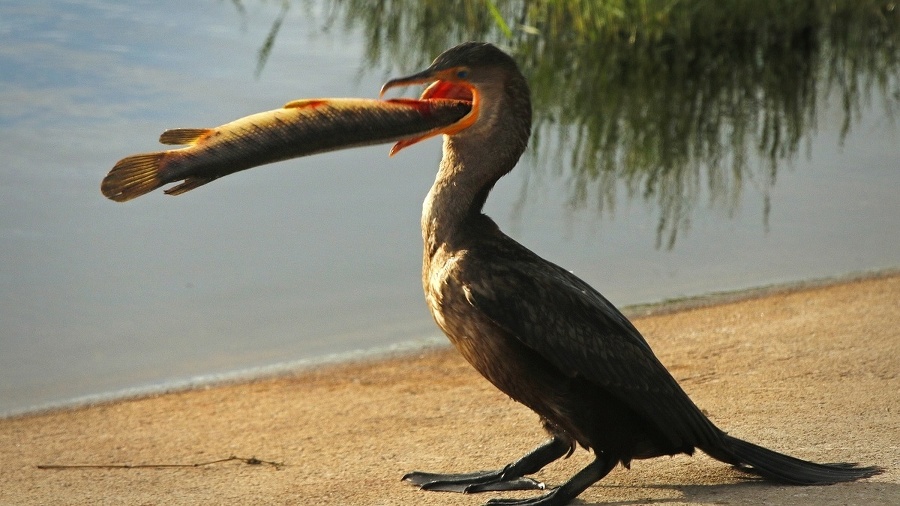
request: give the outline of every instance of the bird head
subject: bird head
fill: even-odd
[[[422,136],[397,142],[391,151],[391,155],[408,146],[438,134],[457,135],[469,130],[477,130],[478,125],[495,116],[493,108],[502,107],[504,95],[508,90],[507,82],[510,77],[524,80],[514,60],[508,55],[490,43],[467,42],[449,49],[438,56],[427,69],[409,76],[392,79],[382,86],[381,96],[390,88],[419,84],[428,85],[419,100],[440,99],[453,99],[471,102],[471,111],[458,121],[444,128]],[[528,120],[530,124],[530,103],[526,98]]]

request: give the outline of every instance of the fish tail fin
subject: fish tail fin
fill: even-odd
[[[705,451],[713,457],[733,464],[746,471],[783,483],[799,485],[821,485],[852,481],[880,474],[883,470],[877,466],[861,467],[851,463],[835,463],[823,464],[806,461],[776,452],[749,442],[725,435],[722,447]]]
[[[119,202],[125,202],[161,187],[164,183],[161,178],[160,171],[162,161],[166,152],[155,152],[130,156],[117,162],[101,183],[101,191],[103,195],[112,200]]]

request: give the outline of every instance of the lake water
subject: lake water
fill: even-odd
[[[77,0],[62,2],[0,2],[0,306],[0,415],[97,396],[196,382],[237,371],[317,360],[329,355],[440,339],[421,295],[419,213],[440,157],[440,142],[434,139],[387,158],[388,145],[317,156],[238,173],[177,198],[155,193],[121,205],[100,195],[99,181],[120,157],[157,148],[158,133],[169,127],[210,127],[299,98],[338,96],[375,97],[388,72],[365,61],[368,41],[360,29],[337,30],[315,6],[289,9],[261,72],[256,76],[259,52],[281,10],[280,3],[164,0],[124,3]],[[840,97],[831,92],[818,95],[815,125],[807,130],[801,150],[778,167],[777,178],[760,177],[766,170],[749,173],[724,207],[707,184],[698,184],[688,214],[677,223],[677,241],[660,240],[661,203],[635,193],[626,181],[612,183],[616,205],[578,204],[556,151],[558,139],[549,135],[494,191],[485,210],[512,236],[549,260],[575,271],[619,306],[900,267],[900,136],[895,116],[883,104],[900,102],[900,93],[864,100],[847,134]],[[752,154],[748,166],[767,164]]]

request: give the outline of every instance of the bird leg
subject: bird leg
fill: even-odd
[[[544,489],[544,484],[523,476],[537,472],[545,466],[570,452],[571,447],[568,441],[555,435],[550,439],[521,458],[499,470],[454,474],[443,474],[419,472],[415,471],[405,475],[402,479],[410,482],[425,490],[469,493],[491,491],[527,490]]]
[[[591,485],[604,477],[615,467],[617,460],[599,455],[594,461],[576,474],[562,485],[541,496],[523,499],[513,499],[495,498],[488,501],[484,506],[563,506],[569,503]]]

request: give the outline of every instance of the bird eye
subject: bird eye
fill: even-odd
[[[459,70],[456,75],[458,76],[456,77],[463,79],[467,78],[468,74],[468,70]]]

